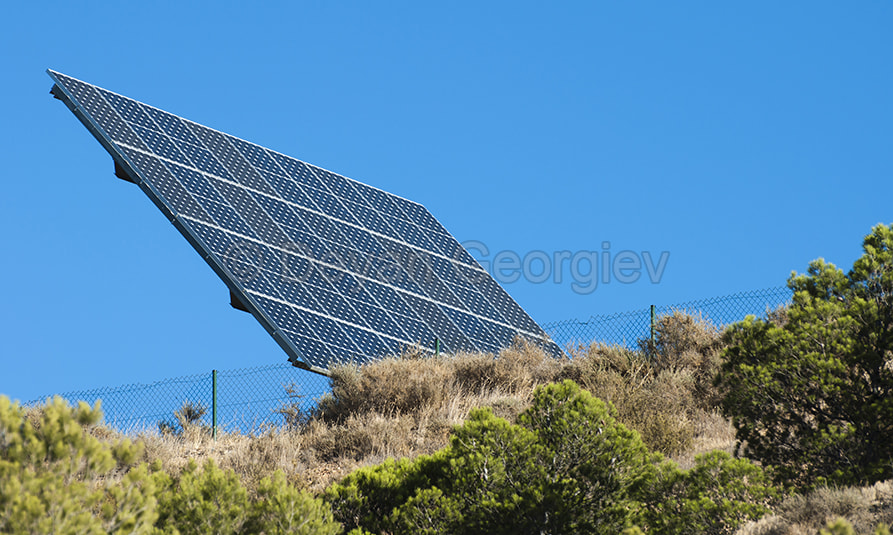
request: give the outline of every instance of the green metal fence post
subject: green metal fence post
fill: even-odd
[[[217,371],[215,368],[212,372],[212,437],[215,441],[217,437]]]
[[[438,338],[435,338],[434,343],[435,356],[439,356],[440,350],[440,342]]]
[[[653,351],[655,347],[655,305],[652,304],[650,307],[650,333],[651,347]]]

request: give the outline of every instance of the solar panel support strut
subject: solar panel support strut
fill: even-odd
[[[230,305],[235,309],[246,312],[250,312],[250,310],[246,307],[235,293],[230,289]]]
[[[139,182],[132,177],[118,162],[116,159],[114,162],[114,172],[115,176],[130,183],[139,184]]]

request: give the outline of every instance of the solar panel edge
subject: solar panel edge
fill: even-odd
[[[422,204],[412,200],[330,170],[318,165],[309,163],[276,150],[261,146],[232,134],[227,133],[181,116],[177,116],[180,120],[214,132],[226,137],[232,137],[244,143],[258,146],[266,150],[277,154],[282,157],[296,161],[312,169],[317,168],[359,185],[373,189],[388,196],[392,196],[417,206],[426,212],[435,221],[439,222],[430,210]],[[114,149],[110,148],[110,144],[114,143],[108,136],[95,133],[93,129],[93,121],[81,119],[82,123],[94,134],[107,151],[111,153]],[[102,90],[124,99],[131,100],[162,113],[168,114],[172,113],[157,107],[101,87]],[[54,75],[59,74],[95,88],[100,89],[95,85],[57,72],[47,68],[48,73],[58,85],[58,80]],[[461,242],[447,229],[443,225],[439,225],[443,232],[461,246]],[[481,271],[485,271],[483,267],[472,257],[474,261],[473,267]],[[76,112],[72,109],[76,115],[80,114],[89,117],[83,110]],[[165,204],[163,210],[169,212],[174,212]],[[156,193],[156,197],[163,202],[163,198]],[[63,86],[63,91],[68,91]]]
[[[162,194],[155,190],[148,179],[140,176],[139,166],[135,165],[125,153],[116,146],[122,143],[114,141],[111,136],[120,137],[121,128],[113,123],[108,124],[114,130],[106,134],[102,126],[93,120],[90,110],[78,103],[78,99],[67,90],[64,83],[55,76],[56,72],[48,69],[48,73],[68,99],[61,99],[97,139],[110,155],[134,176],[140,177],[139,184],[143,190],[194,248],[198,251],[230,290],[252,309],[251,313],[286,352],[294,364],[301,360],[314,371],[325,373],[323,369],[313,365],[312,360],[305,357],[280,331],[286,327],[279,327],[249,295],[247,287],[243,287],[227,273],[223,265],[219,263],[210,247],[185,223],[173,205],[169,205]],[[398,202],[393,205],[400,211],[393,216],[414,225],[421,225],[420,230],[426,230],[425,220],[433,221],[437,225],[431,229],[448,237],[456,246],[450,246],[450,250],[457,247],[465,252],[473,264],[466,261],[461,262],[462,266],[486,273],[475,258],[470,256],[460,243],[433,215],[424,205],[345,176],[333,172],[279,152],[167,112],[161,109],[68,76],[58,73],[62,77],[72,80],[78,84],[83,84],[92,92],[96,92],[103,101],[108,99],[107,93],[154,111],[148,121],[140,122],[140,118],[134,119],[132,108],[120,108],[106,101],[110,109],[127,128],[134,128],[135,124],[127,121],[136,120],[139,124],[150,123],[157,118],[155,114],[169,115],[182,122],[193,130],[197,128],[212,131],[223,139],[233,139],[288,160],[300,163],[320,179],[320,184],[330,194],[343,200],[339,193],[341,189],[337,182],[326,182],[321,175],[328,174],[356,185],[355,189],[362,193],[362,188],[368,188],[380,195],[408,203],[412,209],[404,209]],[[561,350],[529,315],[496,281],[492,281],[502,295],[500,299],[505,298],[515,306],[515,315],[522,314],[527,321],[519,323],[514,317],[506,316],[506,326],[525,338],[529,337],[540,345],[548,346],[548,353],[560,354]],[[138,147],[131,148],[144,153],[147,158],[163,163],[168,159],[150,146],[147,153]],[[449,303],[443,303],[425,294],[418,294],[419,297],[440,308],[446,307],[453,308]],[[460,307],[454,310],[465,314],[469,313],[481,320],[502,322],[491,318],[478,316],[476,312],[469,310],[464,310]],[[422,252],[444,255],[449,251],[424,248]],[[427,217],[422,216],[418,223],[412,218],[419,216],[412,211],[423,210]],[[454,325],[463,336],[469,336],[465,326]],[[95,102],[95,98],[86,92],[88,99],[87,106]],[[100,113],[96,120],[108,121],[107,117]],[[404,238],[382,235],[383,238],[401,240]],[[480,290],[482,299],[489,300],[487,293]],[[448,261],[459,262],[450,256],[443,256]],[[404,242],[407,247],[418,247],[414,243]],[[182,202],[175,197],[173,202],[179,202],[182,209]],[[359,227],[373,233],[374,229]],[[238,153],[240,149],[234,145],[233,149]],[[136,134],[140,144],[144,141]],[[329,214],[320,213],[326,217],[333,217]],[[342,222],[353,226],[351,221]],[[525,324],[535,327],[530,330]],[[201,173],[207,173],[200,169],[196,170]],[[238,187],[247,188],[243,183]],[[447,314],[448,319],[455,315]],[[193,194],[187,190],[187,196]],[[175,161],[167,163],[180,163]]]
[[[293,364],[320,374],[327,375],[327,371],[314,365],[301,353],[257,304],[252,296],[227,273],[225,268],[202,240],[183,222],[181,217],[164,199],[141,174],[138,167],[131,160],[117,145],[103,128],[94,121],[84,107],[56,74],[62,74],[47,68],[48,74],[55,83],[51,94],[64,103],[110,155],[116,164],[120,165],[131,177],[140,179],[135,183],[159,209],[165,217],[201,256],[222,282],[228,287],[268,333],[286,353]],[[80,82],[92,86],[92,84],[78,80]],[[58,87],[60,94],[55,92]]]
[[[394,193],[384,190],[373,185],[362,182],[345,175],[336,172],[316,164],[310,163],[272,148],[261,146],[266,150],[277,154],[283,157],[297,161],[307,166],[314,167],[333,174],[357,184],[374,189],[384,194],[400,198],[404,201],[418,206],[431,213],[423,204]],[[257,143],[250,141],[238,136],[197,122],[182,116],[176,115],[182,120],[191,124],[214,131],[215,133],[234,138],[246,143],[257,145]],[[153,105],[132,98],[117,92],[102,88],[103,90],[125,99],[133,100],[142,105],[160,112],[167,113],[173,113]],[[47,69],[47,73],[57,81],[53,74],[58,74],[66,76],[85,84],[97,87],[96,85],[58,72],[51,69]]]

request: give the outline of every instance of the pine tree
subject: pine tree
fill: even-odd
[[[893,477],[893,355],[893,226],[877,225],[863,241],[863,254],[848,273],[821,259],[811,262],[807,274],[793,274],[787,283],[794,292],[793,302],[786,310],[768,320],[749,317],[734,326],[725,334],[726,360],[718,381],[726,392],[722,404],[725,414],[732,417],[745,455],[775,467],[778,479],[805,488],[821,483],[866,484]]]

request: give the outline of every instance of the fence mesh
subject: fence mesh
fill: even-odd
[[[282,363],[252,368],[218,371],[217,376],[217,421],[219,430],[252,433],[269,426],[279,426],[286,423],[285,417],[277,411],[286,404],[294,404],[305,410],[310,409],[320,397],[329,391],[328,378]],[[67,393],[60,396],[74,404],[82,400],[92,404],[101,399],[106,424],[120,430],[127,431],[159,430],[159,425],[176,426],[175,412],[188,403],[207,410],[196,423],[211,426],[214,389],[213,374],[209,373],[168,379],[146,384],[137,384]],[[651,331],[652,311],[651,307],[635,311],[593,316],[585,320],[574,319],[543,324],[543,328],[557,342],[564,347],[596,341],[636,348],[638,340],[649,338]],[[700,316],[717,326],[722,326],[738,321],[751,314],[761,316],[790,302],[793,293],[786,287],[775,287],[665,306],[654,306],[654,318],[678,311]],[[32,401],[28,405],[43,403],[46,398]]]
[[[304,410],[310,409],[318,398],[329,391],[328,379],[323,376],[293,367],[289,362],[252,368],[217,371],[217,422],[219,431],[255,432],[267,426],[279,426],[286,422],[278,410],[286,404],[296,404]],[[186,403],[206,410],[194,423],[210,427],[212,423],[214,386],[212,370],[208,373],[167,379],[147,384],[135,384],[59,394],[71,404],[84,400],[91,404],[100,399],[105,423],[116,429],[135,432],[159,430],[159,426],[177,427],[178,422],[174,415]],[[26,405],[36,405],[44,402],[46,398],[32,401]]]
[[[542,324],[543,329],[561,346],[565,347],[597,341],[612,345],[619,345],[635,348],[639,340],[649,338],[651,333],[652,307],[639,310],[612,314],[590,316],[587,320],[574,319]],[[724,326],[741,320],[748,315],[765,316],[767,312],[790,303],[793,294],[789,288],[784,286],[759,290],[747,291],[724,296],[654,307],[654,318],[678,311],[701,317],[718,327]]]

